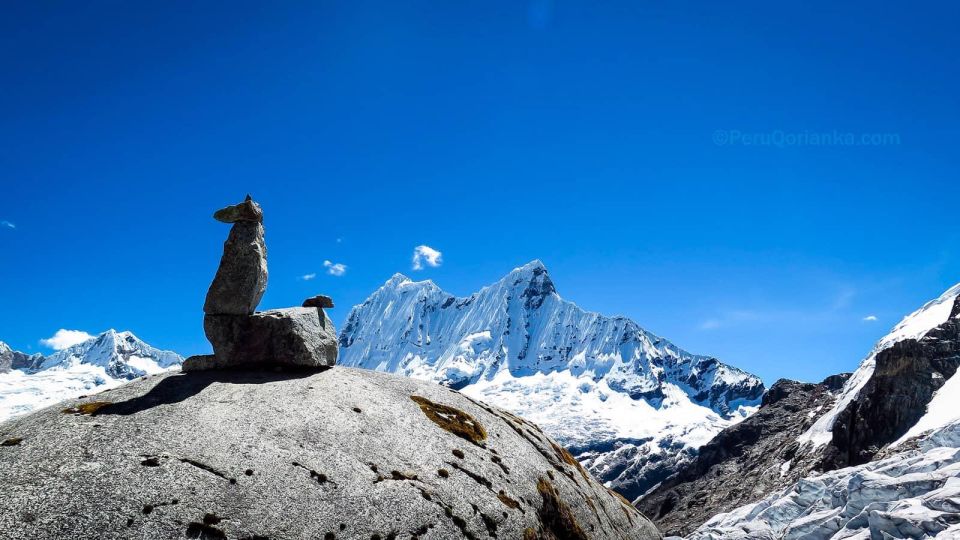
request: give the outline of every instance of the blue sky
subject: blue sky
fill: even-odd
[[[543,259],[563,296],[590,310],[625,315],[693,352],[715,355],[772,381],[782,376],[810,380],[850,369],[899,318],[960,280],[958,245],[958,14],[957,3],[583,2],[536,0],[529,2],[315,2],[274,6],[254,2],[76,3],[24,3],[7,6],[0,31],[0,339],[21,350],[46,351],[39,341],[62,328],[98,332],[111,327],[131,330],[154,345],[191,355],[209,350],[201,329],[201,306],[228,228],[210,219],[211,212],[250,193],[265,207],[271,283],[261,308],[297,305],[307,296],[324,292],[336,298],[335,322],[395,272],[432,280],[454,294],[467,294],[533,258]],[[422,244],[443,252],[440,265],[411,270],[414,248]],[[324,261],[347,266],[338,277]]]

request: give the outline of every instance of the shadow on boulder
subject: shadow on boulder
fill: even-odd
[[[214,383],[247,384],[259,384],[306,377],[328,370],[328,366],[319,368],[287,369],[280,371],[246,370],[214,371],[187,373],[165,378],[143,395],[120,402],[108,404],[97,409],[96,415],[131,415],[157,406],[178,403],[187,399],[201,392],[207,387]]]

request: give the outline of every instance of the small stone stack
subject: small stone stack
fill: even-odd
[[[318,368],[334,366],[338,351],[335,327],[322,308],[333,307],[332,298],[320,295],[306,300],[300,308],[295,307],[256,312],[256,308],[266,289],[268,275],[262,209],[249,195],[242,203],[221,209],[214,214],[215,219],[232,225],[216,275],[208,291],[204,306],[204,331],[214,350],[214,355],[191,356],[183,362],[183,371],[194,371],[240,367],[280,367]]]

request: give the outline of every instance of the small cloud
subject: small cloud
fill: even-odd
[[[707,330],[718,329],[721,325],[719,320],[713,319],[709,319],[700,324],[700,329]]]
[[[874,315],[869,315],[865,317],[864,316],[863,321],[867,321],[871,322],[878,321],[878,317]]]
[[[304,281],[309,281],[315,279],[317,274],[315,273],[310,273],[300,276],[300,279]]]
[[[1,221],[0,222],[0,226],[11,229],[16,229],[16,225],[9,221],[3,220]]]
[[[85,331],[60,329],[51,337],[46,339],[41,339],[40,343],[45,346],[57,350],[62,350],[89,340],[95,337]]]
[[[342,243],[343,239],[341,238],[336,238],[336,243]]]
[[[425,245],[419,245],[414,250],[412,261],[412,270],[422,270],[425,264],[432,267],[437,267],[441,265],[442,261],[442,252]]]
[[[341,263],[334,263],[326,259],[323,264],[326,269],[327,267],[327,273],[334,276],[343,276],[347,270],[347,266]]]

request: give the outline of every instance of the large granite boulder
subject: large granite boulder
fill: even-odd
[[[70,401],[0,425],[0,538],[15,540],[215,539],[219,540],[386,539],[660,539],[660,534],[644,516],[595,480],[533,424],[438,385],[377,372],[339,367],[319,372],[225,371],[157,375],[84,399]]]
[[[254,312],[266,289],[268,276],[267,265],[267,253],[262,222],[262,212],[259,206],[248,197],[245,202],[219,210],[215,215],[218,220],[233,223],[231,230],[225,243],[222,257],[215,277],[209,288],[203,309],[206,314],[225,314],[248,315]]]
[[[259,312],[249,315],[204,315],[204,331],[214,350],[213,356],[190,357],[184,362],[183,371],[258,366],[262,367],[285,366],[308,368],[332,367],[336,362],[338,348],[335,328],[329,318],[320,310],[313,308],[286,308]]]

